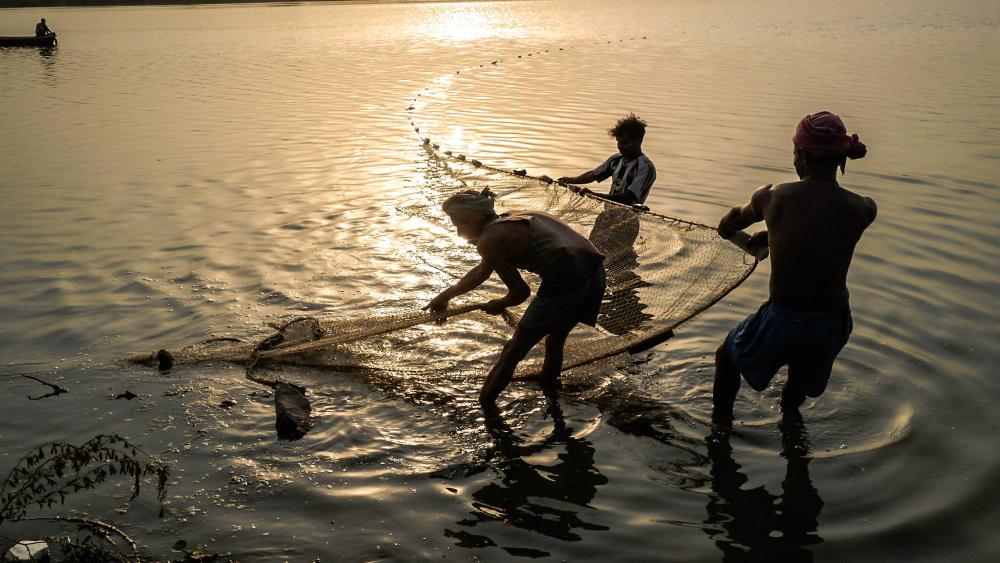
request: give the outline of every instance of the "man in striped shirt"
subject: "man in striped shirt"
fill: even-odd
[[[616,139],[619,152],[613,155],[596,168],[574,177],[559,177],[559,183],[582,185],[602,181],[610,177],[613,181],[608,194],[598,194],[586,188],[580,188],[579,193],[589,193],[604,199],[628,205],[643,205],[656,178],[655,167],[642,151],[642,144],[647,123],[632,113],[618,121],[608,132],[611,137]]]

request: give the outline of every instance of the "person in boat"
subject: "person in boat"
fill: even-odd
[[[488,375],[479,395],[479,403],[490,408],[511,380],[517,365],[538,342],[545,338],[545,353],[542,371],[542,385],[550,388],[558,382],[566,339],[578,322],[595,326],[605,288],[604,256],[590,241],[556,218],[541,212],[523,211],[497,214],[494,207],[494,194],[485,188],[481,193],[470,189],[453,195],[443,202],[443,209],[456,228],[458,235],[475,245],[482,260],[457,282],[437,295],[424,309],[436,312],[445,310],[451,299],[477,288],[495,272],[507,287],[506,295],[487,303],[483,310],[490,314],[498,314],[529,299],[530,289],[520,274],[519,269],[531,271],[541,277],[541,284],[536,296],[530,304]]]
[[[616,122],[608,132],[609,136],[615,139],[619,152],[612,155],[596,168],[573,177],[561,177],[558,181],[565,184],[582,185],[594,182],[601,182],[608,178],[613,179],[608,194],[598,194],[587,188],[580,189],[580,193],[588,193],[607,200],[628,205],[644,204],[656,177],[655,167],[641,149],[647,125],[645,121],[633,114],[629,114]]]
[[[747,251],[768,247],[772,261],[769,300],[732,330],[716,352],[716,369],[713,393],[713,421],[729,424],[733,417],[733,405],[743,377],[755,391],[763,391],[781,366],[788,365],[788,378],[783,388],[780,404],[784,416],[798,416],[798,409],[807,397],[819,397],[826,389],[834,360],[845,345],[853,329],[846,278],[856,244],[878,213],[875,201],[842,188],[837,181],[837,169],[844,173],[846,160],[865,157],[867,150],[856,134],[849,136],[841,117],[825,111],[803,117],[794,133],[794,167],[801,181],[761,187],[754,192],[748,204],[732,208],[720,221],[717,232],[726,240],[753,224],[764,220],[767,229],[750,235]]]
[[[35,31],[35,37],[46,37],[55,35],[55,33],[48,28],[45,18],[41,18],[40,22],[36,24]]]

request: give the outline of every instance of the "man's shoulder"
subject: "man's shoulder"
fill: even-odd
[[[504,241],[507,238],[523,230],[524,226],[530,221],[534,213],[528,212],[516,212],[512,213],[505,213],[496,221],[485,228],[482,232],[478,243],[481,247],[484,244],[493,244]]]
[[[845,193],[845,197],[850,204],[860,210],[863,215],[867,218],[869,222],[873,220],[877,214],[877,205],[874,199],[870,197],[861,195],[846,189],[842,189]]]
[[[768,188],[773,193],[793,191],[803,189],[804,185],[804,181],[800,180],[799,181],[768,184],[763,185],[760,189]]]
[[[492,256],[505,255],[509,249],[518,245],[527,236],[529,215],[520,213],[509,215],[487,227],[481,234],[476,244],[479,255],[488,258]]]

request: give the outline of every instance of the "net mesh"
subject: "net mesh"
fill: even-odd
[[[606,255],[607,287],[596,328],[578,324],[566,343],[563,371],[650,347],[671,337],[675,328],[718,301],[750,275],[757,262],[737,246],[720,238],[714,228],[579,194],[547,178],[529,176],[523,171],[497,169],[426,143],[430,171],[423,214],[443,225],[448,221],[439,204],[457,190],[490,188],[497,196],[497,213],[516,210],[542,210],[565,222],[592,241]],[[497,318],[480,312],[483,302],[499,295],[475,292],[443,314],[410,311],[359,318],[301,318],[291,320],[266,337],[247,342],[221,339],[184,348],[131,356],[130,361],[142,363],[225,361],[252,365],[264,361],[337,368],[363,367],[408,372],[432,369],[483,373],[512,331],[528,302]],[[515,377],[526,378],[540,373],[541,345],[521,364]],[[456,354],[447,341],[459,331],[485,344]],[[525,271],[525,280],[536,290],[540,280]],[[446,330],[434,322],[454,316]]]

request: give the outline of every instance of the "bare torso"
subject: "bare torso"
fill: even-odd
[[[589,240],[556,219],[543,213],[533,212],[516,212],[507,214],[485,228],[478,244],[480,253],[485,257],[489,256],[495,259],[500,255],[514,267],[531,271],[539,275],[549,291],[571,290],[579,286],[596,263],[605,258]]]
[[[770,279],[770,294],[772,302],[786,307],[810,310],[836,310],[848,307],[849,297],[846,280],[855,247],[862,234],[875,218],[876,208],[873,200],[853,193],[841,187],[834,181],[805,180],[761,189],[752,202],[766,222],[768,234],[767,238],[772,262],[772,271]]]

